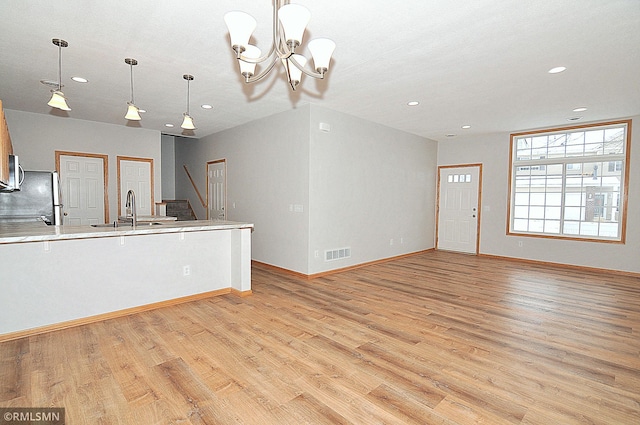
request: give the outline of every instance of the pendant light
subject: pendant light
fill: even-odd
[[[189,104],[190,86],[190,81],[194,80],[194,76],[186,74],[182,76],[187,82],[187,108],[185,113],[183,114],[184,118],[182,123],[181,128],[188,130],[195,130],[196,128],[192,118],[189,113]]]
[[[58,86],[56,90],[51,90],[52,94],[51,98],[47,104],[51,107],[60,109],[64,111],[69,111],[72,109],[66,104],[66,99],[64,95],[61,90],[62,86],[61,81],[61,49],[64,47],[68,47],[68,43],[64,40],[58,39],[52,39],[52,43],[58,47],[59,52],[58,56],[59,56],[58,66],[59,70],[58,81]]]
[[[130,102],[127,102],[128,108],[125,117],[128,120],[136,121],[140,121],[141,117],[139,113],[139,108],[135,105],[134,98],[133,70],[133,66],[138,64],[137,60],[132,58],[126,58],[125,61],[130,67],[130,80],[131,94],[131,98]]]

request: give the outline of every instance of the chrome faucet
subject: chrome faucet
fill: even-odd
[[[131,219],[132,226],[136,227],[137,223],[137,214],[135,198],[135,194],[133,190],[128,190],[126,198],[126,205],[125,203],[126,211],[126,219]]]

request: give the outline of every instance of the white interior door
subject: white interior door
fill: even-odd
[[[476,254],[478,250],[479,208],[479,194],[481,173],[479,164],[474,166],[444,167],[439,167],[439,193],[437,249],[448,250]]]
[[[146,215],[154,215],[153,200],[153,160],[149,159],[126,158],[118,157],[118,174],[120,183],[119,190],[119,215],[126,215],[126,195],[129,190],[134,190],[135,196],[137,215],[141,216]]]
[[[63,209],[63,225],[84,225],[105,223],[105,200],[104,193],[105,189],[104,170],[105,165],[103,158],[69,155],[59,155],[59,167],[60,181]]]
[[[207,162],[207,205],[207,218],[214,220],[226,220],[226,211],[225,207],[226,203],[226,160]]]

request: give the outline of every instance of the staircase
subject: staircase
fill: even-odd
[[[182,221],[195,220],[197,219],[193,210],[188,200],[163,200],[164,203],[166,203],[166,215],[176,217],[178,221]]]

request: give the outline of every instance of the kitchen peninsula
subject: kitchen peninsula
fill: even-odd
[[[0,336],[0,341],[37,333],[119,316],[158,307],[220,294],[233,293],[242,296],[251,294],[251,240],[252,224],[209,220],[118,226],[101,227],[81,226],[48,226],[42,223],[0,225]]]

